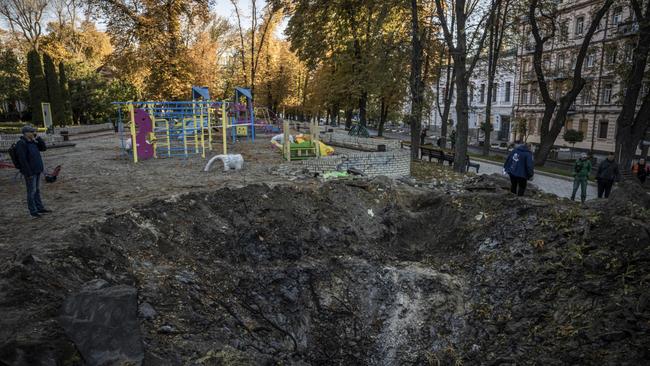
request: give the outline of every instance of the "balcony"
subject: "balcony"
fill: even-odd
[[[626,36],[637,34],[639,30],[639,25],[637,21],[631,20],[626,20],[626,21],[619,23],[617,27],[617,32],[619,35]]]

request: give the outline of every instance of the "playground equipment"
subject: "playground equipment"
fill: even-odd
[[[192,89],[192,101],[173,101],[117,102],[113,103],[117,109],[117,122],[123,154],[136,162],[153,158],[181,156],[187,158],[193,155],[200,155],[205,159],[207,151],[212,151],[216,132],[220,132],[223,155],[227,154],[228,136],[231,136],[231,143],[244,139],[254,141],[257,128],[263,133],[271,133],[278,130],[267,111],[265,115],[266,119],[256,121],[252,96],[249,90],[244,88],[235,88],[234,101],[211,101],[208,88],[195,86]]]
[[[209,160],[204,169],[205,173],[209,171],[213,162],[220,160],[224,166],[224,171],[228,171],[232,169],[235,170],[241,170],[243,166],[244,160],[241,154],[224,154],[215,156]]]
[[[316,121],[310,124],[310,135],[305,135],[301,134],[294,137],[289,134],[290,128],[289,122],[285,121],[283,124],[283,134],[275,136],[270,142],[281,150],[284,158],[289,161],[298,160],[302,160],[322,156],[330,155],[335,151],[331,147],[319,141],[319,127]]]

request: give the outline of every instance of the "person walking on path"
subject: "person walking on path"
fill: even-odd
[[[579,159],[575,161],[574,168],[574,178],[573,189],[572,193],[571,200],[575,200],[576,193],[579,186],[581,190],[581,202],[584,203],[586,199],[587,186],[588,182],[588,178],[591,172],[592,166],[591,162],[586,153],[582,153]]]
[[[526,144],[517,141],[517,145],[509,155],[504,164],[504,171],[510,176],[511,184],[511,192],[520,196],[524,195],[528,180],[531,180],[534,174],[534,166],[532,153]]]
[[[620,172],[618,164],[614,159],[614,153],[610,152],[605,160],[602,161],[599,165],[596,177],[597,181],[598,189],[598,198],[608,198],[610,194],[612,187],[614,183],[620,181]],[[574,192],[575,195],[575,189]]]
[[[632,168],[632,173],[638,178],[642,185],[645,183],[646,179],[650,174],[650,164],[647,164],[645,159],[644,158],[640,158],[637,163],[634,164]]]
[[[19,164],[18,168],[24,177],[27,191],[27,202],[30,215],[34,218],[39,218],[44,213],[52,212],[45,208],[42,202],[40,194],[40,176],[44,169],[40,151],[46,151],[46,146],[42,138],[37,136],[36,131],[32,126],[27,125],[22,128],[22,135],[15,146],[16,158]]]

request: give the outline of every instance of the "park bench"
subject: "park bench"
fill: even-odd
[[[439,163],[444,165],[445,160],[449,165],[453,165],[455,158],[455,153],[443,150],[444,149],[437,148],[430,145],[420,146],[420,155],[422,159],[426,156],[431,161],[433,159],[437,159]],[[471,161],[468,155],[466,159],[467,170],[474,168],[478,174],[480,168],[480,164],[475,162]],[[401,147],[410,146],[410,142],[406,141],[401,141]]]

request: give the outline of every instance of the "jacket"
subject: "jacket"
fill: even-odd
[[[22,135],[16,145],[16,156],[19,162],[21,173],[26,177],[30,177],[43,172],[44,168],[42,157],[40,152],[46,150],[46,146],[43,140],[39,136],[33,141],[29,141]]]
[[[516,177],[530,179],[534,176],[534,165],[532,155],[532,153],[524,143],[516,147],[509,155],[504,164],[504,169],[507,173]]]
[[[574,167],[573,174],[575,178],[580,179],[588,179],[589,176],[591,172],[592,166],[591,161],[587,159],[583,160],[579,159],[575,161]]]
[[[646,162],[642,167],[639,163],[635,163],[632,168],[632,173],[637,176],[641,177],[650,175],[650,165]]]
[[[620,181],[620,174],[619,167],[616,161],[612,161],[605,159],[599,164],[597,174],[596,176],[597,180],[609,182]]]

